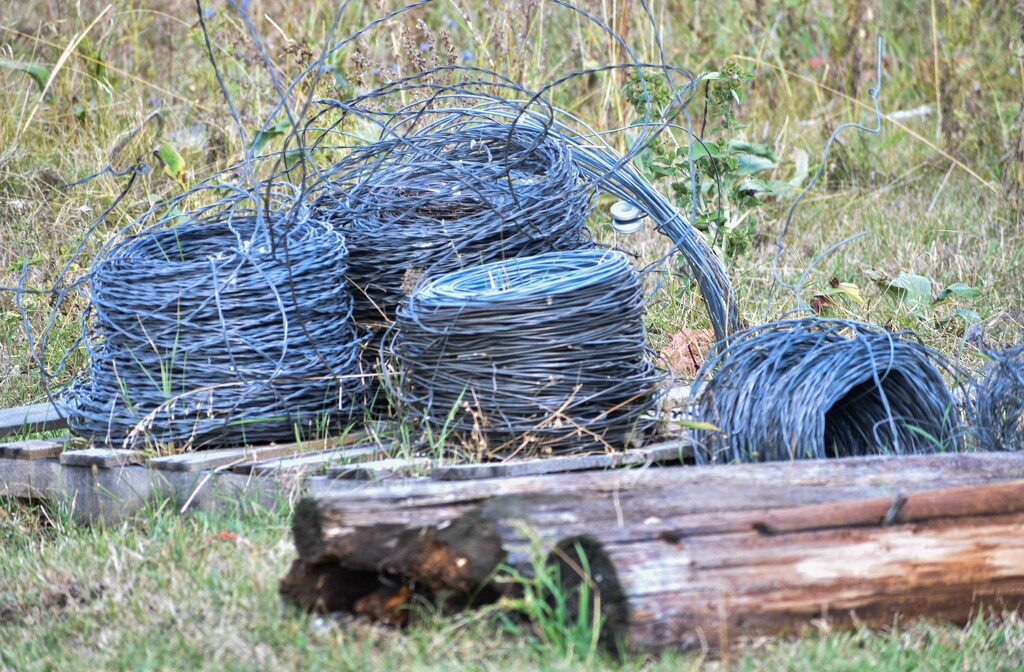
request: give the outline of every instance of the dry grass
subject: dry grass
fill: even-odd
[[[801,274],[824,249],[858,232],[868,234],[822,259],[805,278],[805,301],[834,279],[859,285],[866,303],[836,302],[834,314],[917,330],[927,342],[975,367],[980,361],[962,347],[962,320],[949,318],[956,309],[972,310],[983,318],[1021,308],[1024,223],[1002,191],[1003,157],[1016,140],[1022,69],[1008,54],[1021,48],[1010,3],[891,2],[801,3],[794,7],[757,0],[691,4],[667,0],[653,4],[669,60],[699,72],[737,53],[758,75],[738,113],[746,140],[771,144],[782,159],[773,177],[788,180],[804,161],[813,169],[829,132],[846,120],[868,121],[866,92],[873,70],[873,36],[880,32],[890,42],[882,102],[886,113],[932,105],[930,113],[885,121],[881,136],[844,135],[828,175],[796,213],[780,268],[788,281]],[[160,510],[118,527],[81,529],[57,512],[5,501],[0,508],[0,666],[16,669],[281,669],[338,667],[345,669],[580,669],[583,664],[543,652],[526,628],[509,632],[489,614],[444,621],[425,609],[419,624],[405,635],[357,622],[340,624],[282,610],[275,586],[290,557],[286,510],[267,512],[241,506],[234,517],[180,517]],[[54,75],[45,92],[26,72],[0,66],[0,286],[15,286],[25,266],[24,286],[41,290],[85,272],[91,254],[149,205],[240,159],[243,145],[203,51],[193,4],[180,0],[147,7],[124,3],[34,1],[14,3],[0,20],[0,59],[43,65]],[[340,64],[353,86],[380,81],[373,67],[409,71],[418,54],[406,47],[424,34],[415,21],[430,26],[444,60],[451,54],[510,74],[529,86],[550,80],[554,74],[619,58],[614,43],[568,11],[542,1],[439,0],[359,41],[363,67],[353,57]],[[1014,616],[1002,624],[980,619],[965,629],[936,625],[750,642],[721,660],[694,655],[624,661],[623,669],[1020,669],[1024,628]],[[215,52],[241,120],[250,134],[278,99],[259,53],[241,22],[223,5],[210,6]],[[335,4],[250,0],[250,12],[278,76],[289,82],[321,47]],[[777,290],[770,304],[772,259],[788,201],[783,199],[761,208],[762,238],[731,270],[743,314],[753,322],[784,313],[794,301]],[[12,292],[0,292],[0,405],[40,400],[43,393]],[[981,288],[981,295],[916,316],[873,284],[866,268],[892,276],[901,271],[927,276],[936,291],[955,281]],[[601,128],[615,128],[630,118],[616,75],[601,75],[552,93],[556,102]],[[25,296],[22,302],[35,335],[55,315],[45,359],[51,369],[78,335],[81,297]],[[697,296],[676,278],[665,278],[649,314],[653,346],[661,347],[677,329],[707,327]],[[638,3],[593,0],[582,4],[628,39],[642,57],[654,61],[657,47]],[[111,166],[122,169],[141,160],[153,166],[90,237],[89,228],[124,188],[125,179],[104,175],[67,191],[61,186]],[[380,16],[394,2],[351,3],[338,34]],[[652,261],[666,251],[666,240],[650,233],[617,240],[608,238]],[[173,143],[188,167],[181,177],[163,172],[151,152],[161,139]],[[77,352],[54,384],[64,383],[86,363]],[[328,81],[318,95],[343,96],[345,84]],[[247,542],[212,538],[223,531]]]

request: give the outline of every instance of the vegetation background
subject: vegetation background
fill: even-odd
[[[819,260],[807,277],[802,298],[826,313],[915,330],[929,343],[974,369],[983,361],[962,339],[967,324],[1022,308],[1024,173],[1024,3],[959,0],[856,0],[845,2],[771,0],[652,0],[653,25],[637,0],[578,3],[626,39],[644,61],[659,61],[653,30],[660,30],[667,62],[692,71],[747,72],[728,110],[734,122],[717,139],[766,145],[770,159],[757,172],[757,202],[728,199],[737,249],[723,249],[745,318],[757,323],[794,307],[790,296],[768,301],[776,239],[796,192],[816,169],[828,135],[846,120],[873,125],[867,88],[875,84],[875,36],[884,39],[881,134],[843,133],[823,176],[794,216],[780,261],[783,275],[793,280],[827,248],[859,232],[867,234]],[[609,665],[583,635],[522,625],[501,608],[447,621],[426,609],[407,635],[282,611],[274,589],[290,555],[287,504],[269,512],[241,502],[229,516],[179,518],[170,507],[156,506],[130,525],[82,530],[58,511],[3,500],[0,510],[0,666],[16,669],[279,669],[322,668],[573,669]],[[105,240],[151,205],[240,160],[244,146],[206,56],[197,8],[190,2],[5,0],[0,18],[0,287],[52,288],[65,265],[77,276]],[[545,0],[435,0],[369,32],[335,60],[316,94],[341,98],[432,62],[478,63],[536,89],[567,71],[623,60],[618,46],[579,15]],[[936,624],[894,625],[886,632],[829,633],[828,622],[798,638],[754,641],[721,655],[691,654],[621,661],[622,668],[679,669],[1021,669],[1024,665],[1024,627],[1014,615],[985,614],[964,629]],[[249,134],[265,121],[278,98],[253,36],[228,2],[209,2],[201,8],[232,100]],[[321,52],[338,3],[240,0],[281,80],[290,81]],[[0,291],[0,405],[9,406],[41,400],[43,392],[14,293]],[[554,92],[554,102],[600,129],[618,128],[637,118],[620,72],[583,78]],[[695,293],[667,284],[650,305],[651,342],[660,349],[678,329],[707,326]],[[80,332],[82,299],[60,305],[44,357],[52,368]],[[126,182],[108,173],[69,189],[64,186],[110,166],[121,171],[142,160],[153,166],[92,234],[93,220],[114,202]],[[400,5],[377,0],[349,3],[336,34],[346,35]],[[654,259],[667,244],[655,234],[616,239],[599,214],[594,224],[602,238]],[[22,306],[37,335],[55,307],[48,295],[23,295]],[[86,363],[76,351],[59,385]]]

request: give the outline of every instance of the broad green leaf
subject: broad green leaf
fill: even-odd
[[[828,297],[841,296],[849,299],[859,304],[864,304],[865,301],[859,286],[854,283],[845,282],[841,282],[834,287],[830,286],[825,289],[823,293]]]
[[[924,276],[900,272],[898,276],[893,280],[880,283],[885,290],[907,303],[915,313],[921,314],[924,309],[931,306],[932,301],[930,280]]]
[[[739,191],[752,191],[756,193],[768,193],[771,191],[769,185],[764,181],[756,178],[748,177],[744,177],[737,182],[734,188]]]
[[[971,287],[963,283],[953,283],[941,291],[934,301],[935,306],[950,302],[952,296],[963,298],[976,298],[981,296],[981,290],[977,288]]]
[[[27,255],[17,259],[10,264],[7,269],[7,273],[20,273],[23,269],[24,266],[35,266],[45,261],[45,257],[37,254],[31,257],[27,256]]]
[[[187,169],[185,161],[178,151],[168,140],[165,139],[160,141],[159,145],[154,151],[154,155],[159,159],[163,166],[166,173],[176,180],[184,187],[186,182],[187,173]]]
[[[958,319],[969,325],[981,322],[980,315],[973,311],[964,309],[957,309],[954,313],[939,320],[939,324],[946,325]]]
[[[735,140],[729,143],[729,151],[736,154],[749,154],[768,159],[773,162],[777,162],[777,156],[769,145],[761,143],[753,143]]]
[[[718,71],[712,71],[704,74],[701,79],[708,81],[714,81],[721,80],[723,77],[722,73]]]
[[[284,154],[284,160],[286,168],[290,170],[292,168],[302,159],[304,153],[302,149],[296,148],[287,150]]]
[[[0,67],[14,70],[24,72],[30,76],[36,83],[41,92],[45,90],[46,85],[50,78],[51,73],[49,69],[41,65],[16,61],[0,58]]]
[[[714,142],[709,140],[705,140],[701,142],[694,142],[692,146],[693,150],[693,157],[695,161],[706,156],[717,158],[722,156],[722,149]],[[689,147],[681,147],[676,150],[676,155],[679,159],[688,160],[689,154]]]
[[[769,159],[752,154],[741,153],[734,156],[737,162],[737,167],[735,171],[736,175],[747,175],[764,170],[774,168],[776,164]]]
[[[286,117],[259,132],[252,143],[251,149],[253,156],[259,156],[267,143],[271,140],[284,134],[290,130],[292,125],[290,120]]]

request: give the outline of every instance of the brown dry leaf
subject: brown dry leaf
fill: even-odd
[[[685,375],[692,378],[702,365],[708,352],[715,343],[715,338],[712,329],[691,330],[687,328],[683,328],[671,337],[671,342],[661,352],[673,373]]]
[[[812,300],[810,306],[815,315],[821,315],[822,310],[826,307],[835,305],[831,299],[824,295],[815,295]]]

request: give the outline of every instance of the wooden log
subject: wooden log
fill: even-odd
[[[445,606],[468,603],[481,585],[492,598],[510,587],[495,576],[500,565],[530,575],[537,542],[569,558],[579,542],[591,571],[590,586],[600,595],[606,621],[604,643],[638,649],[725,643],[737,635],[795,629],[826,613],[884,623],[894,612],[957,619],[984,604],[1017,606],[1024,582],[1024,538],[1003,544],[1003,536],[1024,532],[1024,481],[1020,455],[936,455],[880,461],[860,458],[822,463],[669,468],[631,473],[535,477],[530,487],[519,478],[490,482],[492,498],[468,482],[464,491],[446,495],[431,486],[307,498],[296,509],[293,528],[299,559],[308,565],[330,564],[344,569],[391,576],[390,582],[426,587],[429,594],[446,595]],[[571,562],[565,561],[566,590],[572,591]],[[775,483],[756,471],[778,475],[784,466],[786,476]],[[669,590],[682,607],[659,596]],[[387,587],[374,578],[371,592]],[[870,578],[861,594],[858,584],[862,577]],[[393,591],[380,599],[397,599]]]
[[[644,652],[670,648],[722,647],[738,637],[798,632],[816,621],[826,620],[832,626],[889,626],[897,616],[901,619],[924,617],[961,624],[982,612],[1020,609],[1024,600],[1024,513],[933,519],[921,523],[887,526],[827,528],[765,536],[754,532],[672,540],[649,538],[625,542],[603,541],[600,534],[564,538],[548,560],[559,581],[561,594],[568,597],[567,619],[570,623],[599,609],[602,617],[601,642],[614,649]]]
[[[912,493],[936,489],[936,483],[951,487],[1024,477],[1024,454],[977,454],[919,456],[888,460],[870,458],[779,464],[684,467],[552,475],[477,482],[431,483],[384,488],[358,489],[318,495],[303,503],[294,517],[293,531],[299,556],[312,562],[335,558],[330,546],[350,531],[384,525],[420,528],[446,524],[489,501],[488,515],[495,519],[526,520],[553,541],[611,521],[617,525],[628,519],[656,533],[684,530],[689,534],[719,532],[760,521],[767,525],[779,524],[764,512],[777,508],[873,499],[889,502],[895,493]],[[905,467],[896,471],[894,462]]]

